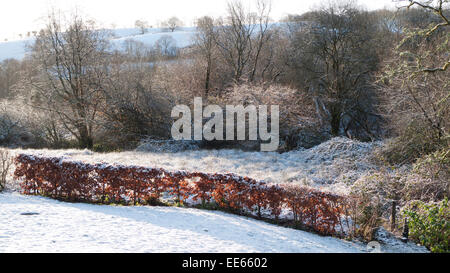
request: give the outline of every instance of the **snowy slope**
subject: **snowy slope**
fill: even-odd
[[[0,42],[0,61],[11,58],[20,60],[20,59],[24,58],[27,51],[26,49],[27,45],[33,44],[34,42],[34,38],[30,38],[30,39],[19,40],[15,41],[4,42]]]
[[[115,48],[120,48],[120,47],[124,41],[130,39],[141,42],[149,46],[153,45],[162,37],[167,35],[173,37],[176,42],[176,46],[180,48],[186,47],[192,44],[192,37],[194,36],[194,32],[186,31],[178,31],[173,33],[169,32],[153,33],[149,33],[141,35],[137,35],[129,36],[113,39],[112,38],[112,43]]]
[[[181,28],[173,32],[169,32],[162,29],[149,29],[148,33],[141,35],[138,29],[133,28],[112,30],[113,36],[111,43],[114,49],[121,49],[124,41],[130,39],[142,42],[146,45],[153,46],[162,36],[167,35],[172,37],[176,42],[176,46],[180,48],[186,47],[192,44],[192,39],[195,34],[195,28],[189,27]],[[10,58],[21,59],[25,57],[27,51],[26,46],[34,43],[34,38],[21,40],[4,42],[0,42],[0,61]]]
[[[181,28],[177,28],[173,33],[168,30],[160,28],[148,28],[146,33],[142,36],[148,35],[164,33],[167,34],[175,34],[179,32],[187,32],[191,33],[196,31],[196,27],[183,27]],[[139,29],[133,28],[118,28],[120,29],[116,29],[112,30],[114,38],[122,38],[136,36],[141,36],[140,31]]]
[[[161,37],[166,36],[171,36],[175,40],[177,48],[183,48],[188,46],[192,44],[192,39],[195,34],[195,28],[181,28],[173,32],[167,31],[160,29],[148,29],[148,32],[144,34],[140,34],[138,29],[118,29],[113,31],[114,37],[111,41],[114,48],[119,49],[122,47],[124,41],[130,39],[141,42],[148,46],[153,46]]]
[[[352,243],[334,238],[321,236],[302,231],[285,228],[246,218],[220,212],[213,212],[194,209],[167,207],[122,207],[64,203],[40,197],[24,196],[14,193],[2,193],[0,197],[0,252],[162,252],[166,253],[181,252],[268,252],[272,253],[285,252],[362,252],[366,249],[363,245]],[[36,215],[21,215],[24,213],[39,213]]]

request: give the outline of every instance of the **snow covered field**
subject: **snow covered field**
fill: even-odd
[[[184,252],[194,253],[205,252],[209,253],[218,252],[267,252],[271,253],[312,252],[362,252],[366,250],[366,246],[329,237],[324,237],[306,232],[272,225],[264,222],[220,212],[215,212],[184,208],[166,207],[123,207],[65,203],[40,197],[24,196],[14,193],[0,193],[0,252],[161,252],[165,253]],[[39,213],[34,215],[22,215],[27,214]]]
[[[152,29],[148,29],[149,32],[142,35],[140,34],[138,29],[133,28],[127,29],[120,29],[112,30],[113,37],[111,41],[112,46],[117,49],[122,49],[124,41],[130,39],[141,42],[148,46],[152,46],[162,37],[166,35],[171,36],[175,41],[177,47],[182,48],[186,47],[192,44],[192,39],[195,34],[195,28],[189,27],[181,28],[173,32],[169,32],[158,28]],[[0,42],[0,61],[10,58],[23,59],[27,52],[27,46],[33,45],[35,38],[26,38],[26,39],[3,42]]]
[[[26,54],[27,50],[27,46],[28,46],[34,43],[34,39],[29,38],[31,39],[25,39],[21,40],[4,42],[0,42],[0,62],[7,59],[16,59],[20,60],[24,58]]]
[[[162,207],[128,207],[65,203],[41,197],[19,195],[18,183],[10,175],[7,186],[8,191],[0,194],[0,252],[303,252],[364,252],[368,250],[364,244],[346,241],[273,225],[260,221],[221,212],[200,210],[188,208]],[[366,156],[381,143],[362,143],[342,138],[336,138],[311,149],[295,151],[283,154],[273,153],[245,152],[234,150],[206,151],[196,150],[173,153],[126,152],[101,154],[85,150],[9,150],[14,154],[23,153],[40,154],[46,156],[63,156],[68,159],[81,160],[87,162],[103,162],[166,168],[170,170],[180,170],[227,173],[232,172],[275,183],[281,182],[300,183],[335,192],[346,192],[350,183],[373,167]],[[384,234],[381,247],[382,252],[426,252],[425,248],[417,246],[412,243],[405,244]]]

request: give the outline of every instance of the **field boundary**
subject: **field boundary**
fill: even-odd
[[[346,197],[320,191],[304,187],[288,185],[271,185],[264,182],[230,173],[226,174],[178,171],[135,166],[115,165],[103,163],[93,164],[70,160],[60,157],[47,157],[24,154],[20,154],[15,157],[14,162],[16,166],[14,177],[19,180],[23,195],[40,195],[64,201],[100,204],[151,205],[167,203],[167,195],[172,200],[180,204],[189,204],[196,203],[201,207],[208,207],[215,206],[221,209],[237,213],[244,213],[277,223],[285,222],[287,217],[296,224],[313,230],[324,235],[343,235],[343,229],[342,217],[346,211]]]

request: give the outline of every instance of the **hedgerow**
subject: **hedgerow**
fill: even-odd
[[[204,205],[212,203],[221,208],[226,210],[250,213],[260,218],[267,218],[278,221],[282,211],[294,215],[294,221],[321,234],[336,235],[343,232],[341,220],[345,209],[345,197],[297,186],[271,185],[248,177],[244,177],[233,174],[212,174],[196,172],[177,171],[173,172],[161,169],[133,166],[102,164],[93,164],[39,156],[20,154],[15,159],[16,168],[14,174],[16,179],[21,179],[21,186],[24,194],[33,195],[40,195],[71,202],[82,202],[102,204],[147,205],[162,202],[162,195],[168,195],[181,204],[188,201],[200,202]]]

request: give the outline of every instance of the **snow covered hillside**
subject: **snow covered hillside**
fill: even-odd
[[[111,42],[114,49],[122,49],[124,41],[130,39],[142,42],[146,45],[153,46],[159,39],[165,35],[171,36],[176,42],[176,46],[179,48],[183,48],[191,45],[193,36],[195,35],[195,28],[191,27],[184,28],[180,28],[172,33],[159,28],[153,29],[149,29],[148,33],[141,35],[138,29],[133,28],[127,29],[120,29],[112,30],[113,36]],[[28,39],[4,42],[0,42],[0,61],[2,61],[9,58],[20,59],[24,58],[27,52],[27,46],[34,44],[34,38],[26,38]]]
[[[166,253],[181,252],[193,253],[198,252],[267,252],[271,253],[310,252],[362,252],[367,249],[364,245],[349,242],[330,237],[324,237],[306,232],[277,226],[260,221],[224,213],[185,208],[165,207],[123,207],[65,203],[40,197],[24,196],[14,193],[0,193],[0,252],[162,252]]]
[[[112,42],[115,47],[120,49],[124,41],[130,39],[141,42],[148,46],[152,46],[162,37],[166,35],[171,36],[176,42],[176,46],[179,48],[183,48],[188,46],[192,44],[192,39],[195,34],[195,28],[191,27],[187,27],[183,28],[180,28],[172,32],[165,31],[161,29],[148,29],[148,32],[144,34],[140,34],[138,29],[121,29],[113,30],[113,37]]]
[[[16,41],[0,42],[0,62],[7,59],[17,59],[19,60],[24,58],[27,51],[27,46],[32,44],[34,43],[34,39],[30,38],[31,39],[18,40]]]

